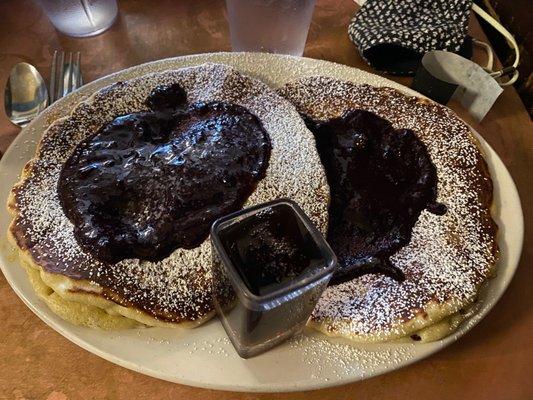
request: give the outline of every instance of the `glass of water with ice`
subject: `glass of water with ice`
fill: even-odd
[[[67,35],[77,37],[84,37],[93,36],[101,33],[108,29],[114,22],[118,12],[118,8],[116,0],[35,0],[42,8],[56,29]]]
[[[234,51],[254,51],[286,54],[302,56],[315,4],[315,0],[226,0],[230,28],[231,42]]]

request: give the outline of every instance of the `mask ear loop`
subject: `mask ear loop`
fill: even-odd
[[[498,71],[491,72],[493,64],[493,55],[492,50],[488,44],[475,40],[474,43],[479,46],[484,47],[487,52],[489,58],[486,69],[494,79],[498,81],[499,85],[503,87],[511,85],[518,79],[519,73],[517,69],[520,59],[520,54],[518,46],[513,36],[500,23],[478,6],[476,4],[472,4],[472,10],[482,18],[505,37],[515,53],[515,60],[512,66],[506,67]],[[504,83],[497,79],[497,78],[512,74],[511,78]]]
[[[493,68],[494,56],[493,51],[490,45],[489,45],[485,42],[472,38],[472,42],[477,46],[483,48],[487,54],[487,62],[486,66],[482,67],[485,71],[491,73],[493,72]]]

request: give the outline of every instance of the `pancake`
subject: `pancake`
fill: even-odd
[[[16,247],[38,293],[57,314],[74,323],[95,327],[112,328],[136,325],[195,327],[214,315],[211,299],[211,248],[205,229],[219,214],[286,196],[298,202],[320,230],[326,232],[329,189],[312,136],[292,105],[262,83],[223,65],[205,64],[200,66],[151,74],[103,88],[74,108],[68,117],[55,121],[45,132],[34,157],[24,168],[20,182],[13,189],[7,206],[14,217],[8,233]],[[88,190],[81,172],[98,163],[96,170],[119,175],[125,167],[123,156],[121,168],[111,169],[113,159],[127,148],[128,143],[109,139],[106,135],[128,135],[127,126],[142,138],[148,128],[150,135],[151,157],[134,156],[134,162],[147,164],[128,177],[120,176],[120,190],[112,185],[112,178],[96,174],[100,186]],[[204,143],[236,134],[245,124],[247,132],[268,136],[259,146],[270,146],[254,159],[261,168],[248,174],[242,168],[213,166],[211,171],[221,182],[209,180],[210,174],[195,169],[205,155],[208,165],[214,157],[232,165],[224,151],[236,151],[239,160],[248,160],[249,148],[245,137],[240,137],[237,151],[230,139],[220,151]],[[188,175],[182,177],[166,167],[148,174],[156,147],[158,156],[174,160],[175,153],[160,153],[170,148],[187,155]],[[175,196],[175,191],[186,208],[171,208],[172,213],[180,212],[188,218],[168,221],[168,212],[150,220],[150,215],[175,202],[152,203],[153,198]],[[168,117],[161,111],[172,107],[173,146],[165,146],[169,128],[147,127],[154,118],[158,121]],[[227,190],[237,186],[232,201],[222,202],[218,191],[227,177]],[[158,97],[158,91],[173,87],[184,92],[172,97],[177,104],[169,104],[166,97]],[[154,224],[162,220],[167,221],[165,226],[155,226],[160,234],[151,236],[153,225],[143,225],[147,220]],[[249,185],[243,188],[231,180],[238,178],[249,179]],[[126,229],[114,230],[114,223],[139,229],[133,233]],[[194,154],[186,151],[197,149],[195,142],[206,145]],[[111,190],[119,190],[112,199],[106,197]],[[147,147],[134,147],[139,154]],[[176,181],[183,183],[189,190],[183,190]],[[213,203],[204,203],[212,193]],[[165,189],[165,178],[172,190]],[[173,222],[185,229],[174,229]],[[147,213],[148,219],[136,218]],[[195,182],[188,181],[187,177],[194,176]],[[163,181],[154,186],[154,179]]]
[[[288,84],[279,90],[280,94],[293,103],[312,129],[322,137],[333,134],[346,118],[355,120],[352,135],[361,135],[356,121],[364,117],[383,127],[389,124],[396,134],[408,137],[414,135],[406,148],[411,148],[417,140],[422,143],[436,171],[436,196],[434,206],[420,208],[409,235],[403,235],[407,240],[390,254],[390,265],[397,273],[362,274],[327,288],[313,312],[309,325],[327,335],[343,337],[362,342],[388,341],[409,337],[413,340],[429,341],[436,340],[452,332],[473,309],[481,286],[494,274],[498,256],[497,227],[491,216],[492,194],[492,183],[486,163],[469,128],[447,108],[427,100],[415,97],[408,97],[391,88],[360,85],[327,77],[309,77]],[[326,165],[333,203],[344,187],[337,188],[331,180],[341,173]],[[328,239],[334,251],[339,248],[338,237],[331,234],[335,229],[334,217],[330,214],[330,228]],[[387,171],[394,175],[411,174],[414,167],[407,164],[400,171]],[[387,147],[387,158],[396,151],[397,147]],[[395,200],[413,193],[398,193]],[[382,183],[377,179],[373,185],[377,190]],[[319,148],[323,160],[328,156]],[[363,198],[362,204],[373,200]],[[363,177],[369,171],[360,171]]]

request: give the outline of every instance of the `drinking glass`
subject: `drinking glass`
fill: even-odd
[[[285,54],[302,56],[316,0],[226,0],[232,47],[234,51],[254,51]]]
[[[67,35],[75,37],[85,37],[97,35],[111,27],[115,20],[118,12],[118,8],[116,0],[36,0],[48,17],[56,29]]]

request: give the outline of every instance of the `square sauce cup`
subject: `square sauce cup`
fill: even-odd
[[[213,298],[216,311],[226,332],[238,353],[243,359],[255,356],[277,345],[303,329],[315,305],[335,271],[337,263],[335,255],[321,234],[299,206],[291,200],[281,199],[248,208],[218,219],[211,227],[213,287]]]

